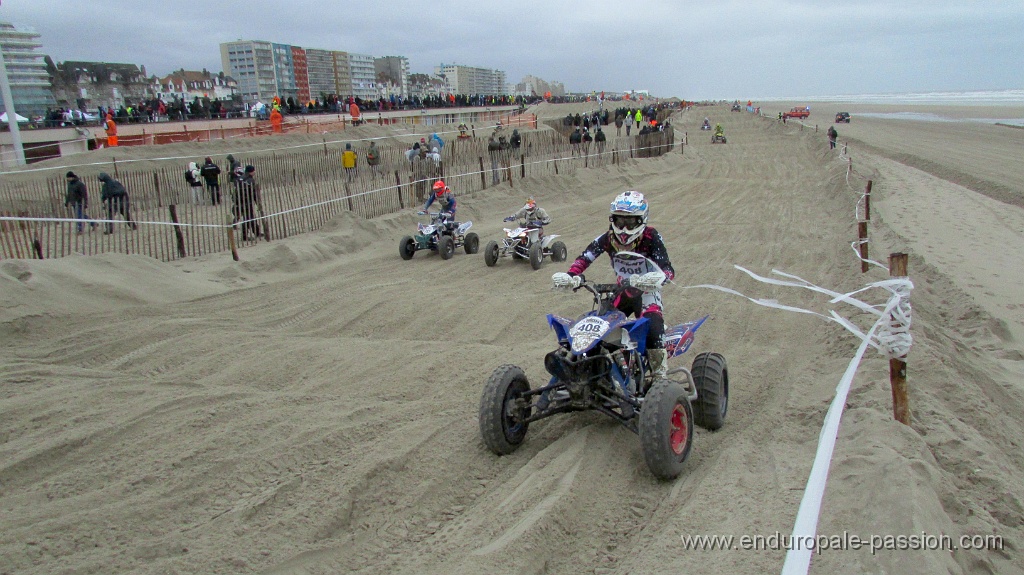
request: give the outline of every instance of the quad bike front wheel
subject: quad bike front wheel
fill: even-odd
[[[696,425],[712,431],[720,429],[724,424],[727,411],[729,390],[727,365],[724,357],[717,353],[701,353],[694,358],[691,370],[697,393],[697,400],[693,402],[694,421]]]
[[[531,245],[529,252],[529,259],[532,269],[537,270],[541,267],[543,260],[543,248],[539,242]]]
[[[465,237],[464,242],[464,249],[467,254],[474,254],[478,252],[479,248],[479,238],[477,234],[473,232],[469,232]]]
[[[416,250],[416,242],[411,236],[405,236],[400,240],[399,253],[403,260],[411,260]]]
[[[560,241],[557,241],[552,244],[550,252],[551,252],[551,258],[553,262],[561,262],[567,260],[567,249],[564,243]]]
[[[451,258],[454,254],[455,247],[453,238],[449,236],[441,236],[438,240],[437,244],[439,253],[442,259],[447,260]]]
[[[484,249],[484,258],[485,262],[488,267],[494,267],[499,259],[499,248],[497,242],[492,240],[488,242]]]
[[[693,432],[693,414],[686,390],[683,386],[671,380],[665,379],[656,382],[647,394],[639,415],[639,435],[644,459],[653,475],[662,480],[670,480],[675,478],[681,473],[692,446]]]
[[[486,446],[493,452],[499,455],[506,455],[515,451],[523,442],[528,429],[528,423],[522,421],[531,415],[532,408],[529,404],[521,405],[517,400],[530,389],[528,381],[522,369],[514,365],[506,364],[497,368],[486,382],[481,399],[479,411],[479,422],[481,435]]]

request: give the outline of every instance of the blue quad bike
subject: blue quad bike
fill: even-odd
[[[462,222],[452,221],[446,212],[425,212],[421,211],[416,214],[429,216],[430,223],[417,222],[417,235],[404,237],[400,240],[399,251],[402,260],[410,260],[414,255],[416,251],[429,250],[436,252],[446,261],[454,255],[456,248],[462,247],[467,254],[476,254],[479,249],[479,236],[473,232],[468,232],[472,225],[472,221]]]
[[[653,475],[662,480],[674,479],[681,473],[691,448],[694,424],[709,430],[719,430],[724,424],[728,406],[729,380],[726,359],[718,353],[701,353],[694,358],[691,368],[679,367],[669,370],[667,379],[654,379],[645,351],[649,323],[646,318],[632,319],[614,308],[613,301],[628,285],[591,283],[584,279],[574,291],[584,290],[593,295],[594,309],[573,320],[549,314],[548,323],[555,333],[559,346],[544,357],[544,366],[551,377],[546,385],[532,389],[524,372],[519,366],[508,364],[498,367],[486,382],[479,406],[479,426],[485,446],[498,455],[511,454],[523,443],[530,423],[558,414],[577,411],[599,411],[639,435],[643,457]],[[688,351],[696,332],[710,316],[668,328],[665,335],[666,360]],[[657,267],[641,255],[631,254],[651,266]]]

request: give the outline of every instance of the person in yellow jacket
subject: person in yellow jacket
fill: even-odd
[[[638,108],[636,112],[634,117],[636,124],[636,128],[639,130],[643,121],[643,115],[641,109]]]
[[[352,150],[351,143],[346,143],[346,148],[342,155],[342,164],[347,176],[348,181],[353,181],[355,176],[357,155],[355,151]]]

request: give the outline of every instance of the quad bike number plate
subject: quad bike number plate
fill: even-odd
[[[599,317],[592,317],[585,318],[573,325],[569,332],[570,339],[572,340],[572,351],[578,352],[588,348],[594,341],[604,336],[610,326],[609,322]]]

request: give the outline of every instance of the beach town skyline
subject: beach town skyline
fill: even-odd
[[[241,38],[383,56],[407,56],[412,73],[432,73],[435,66],[446,63],[503,70],[511,84],[528,74],[563,83],[569,92],[649,90],[652,95],[698,99],[731,99],[746,94],[781,99],[797,96],[831,97],[844,94],[1010,91],[1021,88],[1016,61],[1024,46],[1018,31],[1024,26],[1024,6],[1015,1],[988,1],[968,5],[950,2],[889,4],[874,0],[844,7],[809,1],[794,3],[769,2],[752,11],[705,1],[678,7],[642,2],[624,13],[621,6],[605,2],[592,3],[585,11],[535,2],[482,6],[459,1],[424,10],[420,4],[397,2],[395,11],[324,10],[322,4],[297,0],[286,10],[253,10],[248,2],[221,2],[214,11],[195,13],[166,12],[156,1],[140,0],[130,12],[112,0],[95,1],[70,24],[62,4],[53,0],[12,0],[0,6],[0,20],[34,27],[41,35],[42,51],[55,60],[125,62],[145,65],[149,73],[165,74],[178,69],[221,71],[219,44]],[[69,25],[84,34],[68,34]]]

